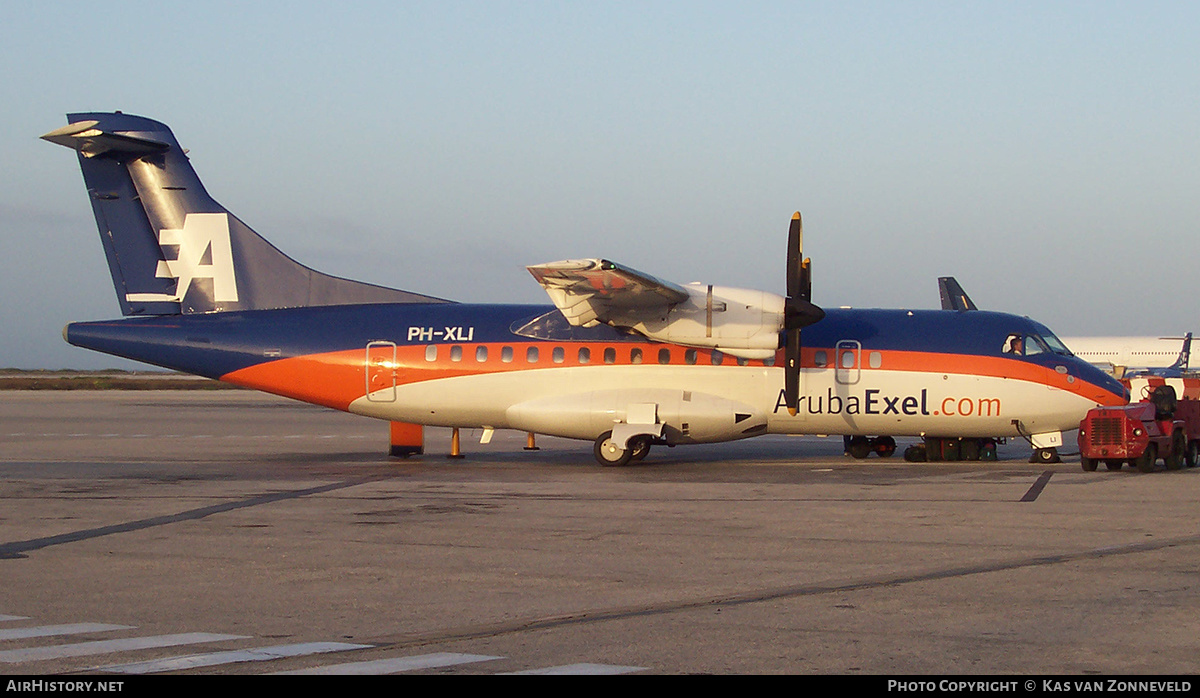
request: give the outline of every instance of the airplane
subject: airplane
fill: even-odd
[[[619,466],[644,458],[652,446],[714,443],[770,434],[851,434],[857,450],[892,456],[896,436],[914,436],[939,446],[963,444],[963,458],[975,457],[996,436],[1030,436],[1038,452],[1054,456],[1063,430],[1075,427],[1088,408],[1127,403],[1128,392],[1118,381],[1071,355],[1048,328],[1027,318],[1001,313],[871,309],[822,309],[811,302],[811,260],[803,257],[801,217],[795,213],[789,227],[786,296],[698,283],[679,285],[604,259],[567,260],[527,267],[554,305],[467,304],[326,275],[290,259],[208,195],[171,130],[161,122],[120,112],[68,114],[68,124],[41,137],[76,151],[124,318],[67,324],[63,337],[73,345],[391,422],[393,455],[422,453],[424,426],[492,430],[507,429],[591,441],[598,463]],[[1010,354],[1003,351],[1012,336],[1046,348],[1040,353]]]
[[[1162,377],[1180,377],[1189,371],[1192,332],[1188,332],[1182,337],[1081,337],[1064,340],[1077,356],[1097,365],[1107,365],[1119,377],[1157,376]]]
[[[1180,337],[1124,336],[1096,337],[1067,337],[1061,339],[1074,355],[1106,370],[1118,378],[1143,376],[1180,377],[1189,370],[1190,350],[1192,332]],[[954,277],[938,277],[942,309],[962,311],[978,309]]]

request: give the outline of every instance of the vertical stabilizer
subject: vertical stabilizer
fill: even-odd
[[[153,315],[368,303],[446,302],[436,298],[318,273],[286,256],[209,196],[169,128],[158,121],[119,113],[71,113],[68,125],[42,136],[45,140],[76,149],[123,315]]]
[[[955,310],[960,311],[977,310],[977,308],[954,277],[938,277],[942,310]]]
[[[1183,340],[1183,343],[1180,354],[1175,362],[1170,368],[1185,371],[1189,369],[1190,357],[1190,347],[1192,340],[1192,332],[1187,332]]]

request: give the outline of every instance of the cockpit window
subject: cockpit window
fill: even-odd
[[[1052,333],[1047,333],[1041,336],[1049,350],[1056,354],[1068,356],[1073,356],[1072,352]]]
[[[1050,351],[1042,339],[1037,335],[1026,335],[1025,340],[1025,355],[1030,356]]]
[[[1069,351],[1057,338],[1052,335],[1043,336],[1035,334],[1011,333],[1006,337],[1003,348],[1003,353],[1024,356],[1031,356],[1044,353],[1052,353],[1066,355],[1070,355]]]

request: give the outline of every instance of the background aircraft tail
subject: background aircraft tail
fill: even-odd
[[[1187,332],[1183,340],[1183,344],[1180,353],[1175,363],[1169,368],[1181,370],[1188,370],[1190,361],[1190,348],[1192,340],[1192,332]]]
[[[42,139],[78,150],[80,164],[123,315],[153,315],[368,303],[447,302],[442,299],[326,275],[290,259],[209,196],[169,128],[155,120],[119,113],[70,113],[67,126],[43,135]]]
[[[954,277],[938,277],[942,310],[954,310],[961,311],[976,310],[977,308]]]

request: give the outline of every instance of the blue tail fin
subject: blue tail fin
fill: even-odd
[[[118,113],[69,114],[69,125],[46,134],[42,139],[78,150],[79,160],[123,315],[153,315],[369,303],[446,302],[436,298],[323,274],[291,260],[209,196],[168,126],[150,119]]]
[[[1192,340],[1192,332],[1187,332],[1184,338],[1181,351],[1175,363],[1170,368],[1174,369],[1185,370],[1189,369],[1190,355],[1190,347]]]

